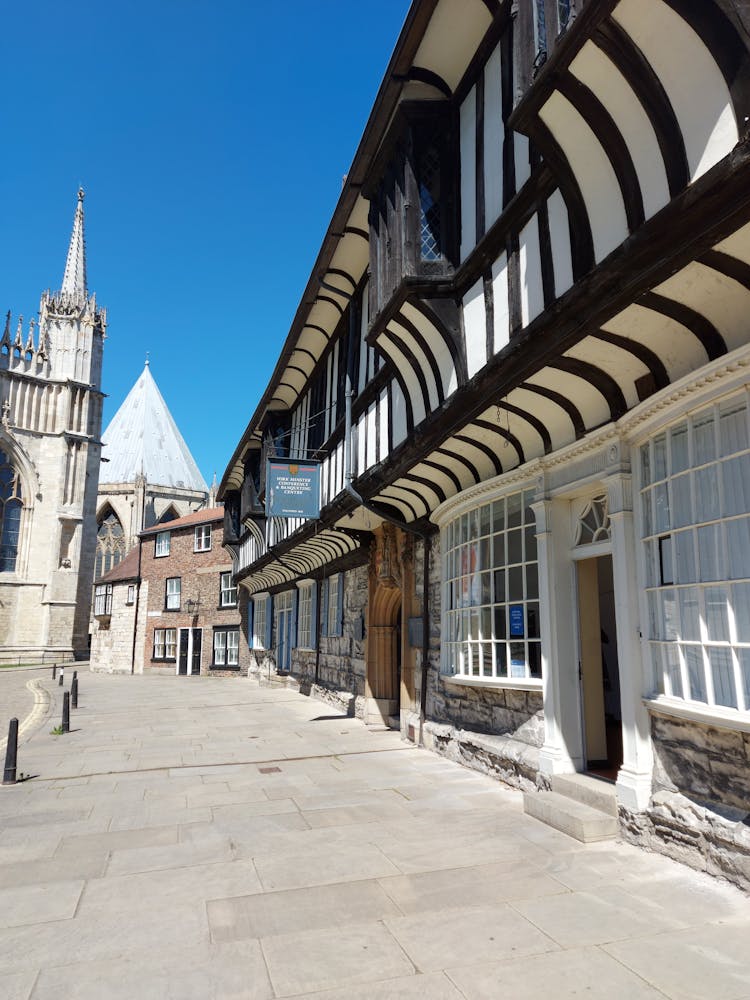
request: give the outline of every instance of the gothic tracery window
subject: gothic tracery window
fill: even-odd
[[[111,511],[101,522],[97,534],[97,547],[95,573],[95,579],[99,579],[103,575],[118,564],[124,557],[126,553],[124,532],[121,524],[115,513]]]
[[[14,468],[5,452],[0,451],[0,572],[15,572],[23,504],[21,483],[18,471]]]
[[[610,540],[610,522],[607,496],[603,495],[591,500],[579,518],[577,532],[576,545],[591,544]]]

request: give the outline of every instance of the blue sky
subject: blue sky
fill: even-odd
[[[34,1],[4,5],[0,60],[0,91],[3,95],[3,155],[0,161],[3,213],[0,247],[0,309],[28,318],[37,313],[40,293],[61,283],[79,183],[85,188],[88,283],[108,312],[109,327],[104,359],[105,427],[137,378],[148,350],[153,374],[205,478],[220,477],[270,375],[318,251],[409,4],[407,0],[322,0],[281,4],[248,0],[125,0],[121,3]]]

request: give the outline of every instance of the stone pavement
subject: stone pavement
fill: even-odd
[[[737,1000],[750,997],[750,900],[737,890],[624,844],[582,845],[524,815],[519,794],[460,767],[288,690],[255,687],[248,679],[122,677],[82,673],[79,705],[68,737],[51,736],[59,709],[59,690],[48,680],[54,712],[23,747],[18,768],[37,777],[0,791],[0,996],[5,1000],[94,1000],[314,997],[320,1000],[457,1000],[591,997],[634,1000],[662,997]]]

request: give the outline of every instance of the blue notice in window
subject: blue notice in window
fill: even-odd
[[[525,635],[524,618],[524,607],[521,603],[509,606],[510,636],[516,637]]]

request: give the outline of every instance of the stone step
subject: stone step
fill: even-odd
[[[588,774],[576,773],[555,775],[551,779],[551,790],[617,818],[618,811],[615,784]]]
[[[618,831],[618,823],[616,818],[597,809],[555,792],[526,792],[524,796],[524,812],[584,843],[588,843],[616,838]]]
[[[397,716],[389,715],[386,721],[387,726],[392,730],[400,731],[400,718]]]

